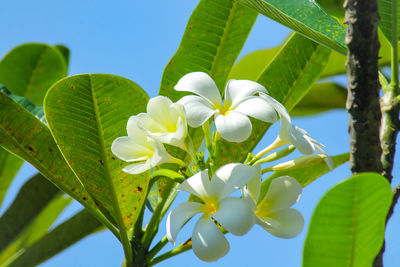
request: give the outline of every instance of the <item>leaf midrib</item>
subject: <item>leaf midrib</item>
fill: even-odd
[[[226,21],[222,36],[221,41],[219,46],[217,46],[217,51],[214,58],[210,71],[210,76],[214,78],[216,78],[214,76],[217,70],[220,60],[220,54],[221,54],[227,40],[228,33],[230,28],[232,25],[233,17],[238,5],[236,1],[233,1],[232,6],[229,11],[228,20]],[[218,85],[217,86],[223,87],[218,89],[221,93],[224,89],[223,88],[224,84]],[[225,83],[226,78],[225,77],[224,83]]]
[[[116,217],[117,222],[119,227],[118,227],[121,233],[121,238],[124,239],[123,235],[127,237],[127,233],[123,222],[122,215],[121,211],[119,207],[119,202],[117,197],[115,188],[114,184],[112,180],[110,168],[106,155],[106,149],[104,139],[104,133],[101,121],[101,117],[97,100],[94,87],[93,86],[92,75],[88,74],[89,83],[89,87],[90,87],[93,106],[93,109],[95,113],[95,119],[97,126],[98,137],[100,145],[100,153],[105,170],[105,177],[110,188],[112,201],[113,203],[114,214]]]

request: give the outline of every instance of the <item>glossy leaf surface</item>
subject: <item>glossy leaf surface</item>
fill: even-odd
[[[285,1],[277,0],[238,0],[239,3],[245,5],[266,16],[288,27],[314,41],[338,52],[342,54],[346,54],[346,47],[344,43],[345,33],[344,27],[340,24],[317,4],[315,1],[303,0],[289,0]]]
[[[329,266],[357,267],[360,266],[372,266],[372,263],[382,244],[384,235],[386,216],[392,201],[392,193],[390,185],[384,177],[375,173],[363,173],[352,177],[337,185],[327,192],[322,198],[318,204],[313,214],[305,243],[303,254],[303,267]]]

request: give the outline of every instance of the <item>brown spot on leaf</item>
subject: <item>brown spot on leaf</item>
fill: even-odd
[[[142,192],[143,190],[143,188],[139,186],[137,188],[139,192]]]
[[[104,162],[101,160],[99,160],[99,163],[104,166]]]

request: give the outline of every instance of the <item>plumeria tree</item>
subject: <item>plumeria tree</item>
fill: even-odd
[[[373,1],[345,1],[346,12],[336,1],[210,0],[200,0],[188,22],[180,46],[164,69],[158,96],[152,98],[136,83],[120,76],[108,74],[83,74],[67,77],[69,50],[66,46],[31,43],[13,48],[0,62],[0,202],[4,197],[10,184],[25,160],[40,172],[25,183],[12,204],[0,218],[0,266],[35,266],[90,234],[107,228],[119,242],[126,258],[120,260],[124,267],[151,266],[190,250],[203,262],[217,261],[230,252],[229,234],[244,237],[255,226],[274,236],[286,239],[294,237],[307,230],[303,253],[303,266],[383,266],[382,259],[385,227],[400,194],[397,188],[391,188],[396,139],[399,128],[400,94],[398,75],[398,32],[397,1],[379,1],[379,12],[383,14],[378,37],[378,4]],[[295,115],[312,115],[334,108],[343,108],[346,91],[342,86],[326,79],[344,72],[347,52],[348,95],[346,106],[350,115],[350,153],[329,156],[324,146],[305,130],[293,124],[291,117]],[[317,206],[306,230],[303,216],[293,205],[300,201],[303,188],[349,160],[353,176],[336,185],[323,196]],[[268,17],[293,30],[285,42],[277,48],[257,51],[237,60],[258,15]],[[50,227],[73,198],[82,204],[85,209],[54,228]],[[262,149],[257,145],[273,124],[277,124],[278,134]],[[187,224],[192,228],[184,243],[177,243],[178,233]],[[391,75],[379,69],[390,65]],[[175,247],[171,250],[164,250],[168,242]],[[340,23],[344,20],[347,30]]]

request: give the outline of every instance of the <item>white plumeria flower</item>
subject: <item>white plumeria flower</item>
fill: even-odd
[[[281,123],[281,127],[280,132],[278,136],[273,143],[261,152],[263,154],[283,145],[289,144],[293,144],[298,149],[300,153],[307,155],[314,153],[316,151],[318,153],[326,156],[325,161],[329,168],[333,170],[333,162],[332,160],[323,149],[324,145],[320,143],[309,135],[305,130],[291,124],[291,119],[288,112],[284,106],[273,98],[267,94],[261,93],[260,96],[272,105],[278,113],[280,117]]]
[[[127,125],[127,130],[128,136],[119,137],[112,142],[111,151],[119,158],[127,162],[137,162],[126,166],[123,170],[124,172],[132,174],[138,174],[148,170],[160,164],[168,162],[176,162],[176,159],[170,156],[161,143],[148,135],[141,129],[137,125],[139,119],[136,115],[129,118]]]
[[[246,186],[243,191],[245,198],[254,205],[256,218],[256,223],[270,233],[278,237],[285,238],[292,238],[298,235],[302,230],[304,226],[304,219],[300,212],[295,209],[291,208],[299,199],[301,195],[302,188],[296,179],[288,176],[282,176],[272,180],[266,195],[260,201],[261,179],[261,168],[259,174],[259,175],[252,179]]]
[[[252,130],[252,126],[248,116],[250,116],[265,122],[274,123],[277,119],[276,113],[273,107],[266,101],[258,96],[253,96],[258,93],[267,93],[267,90],[261,85],[255,82],[247,80],[231,80],[226,84],[224,100],[223,102],[216,84],[208,74],[201,72],[194,72],[185,75],[180,79],[175,87],[175,90],[191,92],[199,96],[192,95],[186,96],[178,101],[184,105],[188,123],[192,127],[198,127],[205,123],[211,116],[215,115],[215,125],[222,138],[231,142],[241,142],[247,139],[250,135]]]
[[[185,223],[195,215],[199,213],[204,213],[197,222],[195,226],[191,237],[192,241],[192,248],[195,254],[203,261],[215,261],[225,255],[229,250],[229,244],[225,237],[213,220],[214,219],[227,230],[233,234],[238,236],[243,235],[251,229],[255,222],[254,212],[250,204],[247,200],[235,197],[228,196],[237,189],[243,186],[258,173],[257,169],[251,166],[237,163],[232,163],[223,166],[216,171],[210,181],[207,170],[199,172],[182,183],[178,188],[200,198],[205,203],[191,202],[186,202],[182,203],[168,215],[166,227],[168,240],[175,243],[178,233]]]
[[[185,141],[184,143],[187,133],[187,125],[183,105],[178,103],[174,103],[168,98],[164,96],[159,96],[150,99],[147,105],[147,113],[137,114],[138,126],[145,130],[147,134],[162,143],[168,144],[179,147],[186,150]]]

